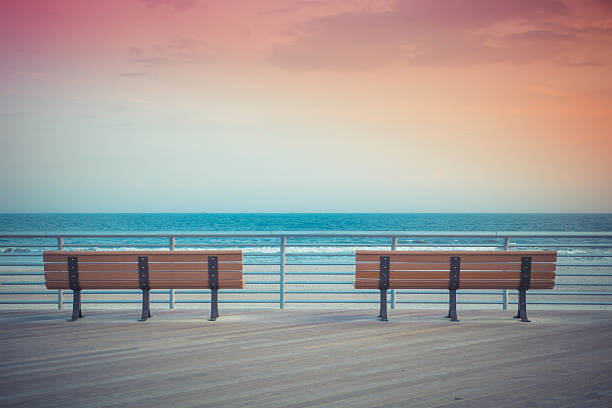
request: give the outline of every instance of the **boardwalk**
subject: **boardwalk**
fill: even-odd
[[[388,323],[377,322],[374,310],[296,310],[230,311],[214,323],[204,320],[209,310],[154,311],[153,319],[145,323],[136,322],[139,312],[134,310],[87,310],[87,318],[74,324],[63,321],[70,311],[0,311],[0,342],[3,355],[0,365],[0,406],[116,407],[446,407],[612,407],[612,311],[531,311],[532,324],[522,324],[510,318],[511,312],[487,311],[460,311],[460,323],[451,323],[441,318],[439,310],[393,310]]]

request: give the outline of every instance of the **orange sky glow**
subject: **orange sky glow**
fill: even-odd
[[[604,0],[476,0],[352,1],[330,0],[198,1],[194,0],[74,1],[0,1],[0,97],[1,151],[0,212],[110,211],[269,212],[283,211],[398,212],[612,212],[612,2]]]

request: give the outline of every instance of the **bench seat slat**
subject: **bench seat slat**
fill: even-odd
[[[391,263],[398,262],[417,262],[440,263],[448,262],[451,256],[461,256],[461,263],[480,262],[520,262],[522,256],[532,256],[532,262],[556,262],[556,251],[491,251],[487,252],[475,251],[464,252],[454,251],[395,251],[391,253],[388,251],[356,251],[356,262],[380,262],[380,256],[391,256]]]
[[[486,271],[462,271],[460,273],[460,281],[470,280],[474,279],[479,280],[484,280],[491,279],[495,280],[504,279],[520,279],[520,271],[515,270],[509,271],[500,271],[496,270]],[[390,271],[390,279],[446,279],[447,283],[450,279],[450,275],[449,271],[424,271]],[[361,271],[356,274],[356,279],[379,279],[380,271]],[[532,272],[531,279],[555,279],[555,271],[552,272]]]
[[[195,263],[193,262],[159,262],[157,263],[149,262],[148,267],[150,271],[187,271],[196,270],[208,273],[208,261]],[[88,263],[79,261],[79,271],[138,271],[138,262],[110,262]],[[238,262],[227,262],[223,263],[218,264],[218,271],[242,271],[242,263]],[[60,262],[56,263],[44,263],[44,271],[61,271],[68,272],[68,267],[67,262]]]
[[[407,280],[397,279],[390,279],[389,289],[448,289],[449,285],[448,280],[422,279],[423,280],[411,279]],[[460,281],[459,289],[518,289],[520,279],[514,280],[474,280]],[[355,284],[355,289],[379,289],[379,279],[356,279]],[[551,289],[554,285],[554,280],[532,280],[530,289]]]
[[[81,289],[140,289],[138,280],[129,281],[131,280],[117,280],[115,281],[95,281],[79,282]],[[70,289],[69,282],[67,281],[51,281],[49,280],[45,282],[48,289]]]
[[[79,281],[100,280],[133,280],[138,282],[138,271],[119,271],[110,270],[106,271],[79,271]],[[179,281],[186,280],[198,280],[208,282],[208,272],[198,271],[149,271],[149,281],[158,280],[175,280]],[[68,281],[68,272],[45,272],[45,280],[63,280]],[[219,279],[242,279],[242,271],[219,271]]]
[[[208,256],[212,255],[219,257],[219,262],[242,262],[242,255],[241,251],[216,252],[211,251],[133,251],[130,253],[115,251],[49,251],[43,253],[43,260],[46,262],[67,262],[67,256],[78,256],[80,262],[138,262],[138,256],[147,256],[150,263],[153,262],[168,262],[172,261],[179,262],[207,262]]]
[[[497,281],[491,280],[485,281],[471,280],[460,283],[459,289],[514,289],[518,290],[520,283],[520,278],[515,280],[501,280]],[[552,289],[554,286],[554,280],[548,280],[542,279],[540,280],[531,280],[530,289]]]
[[[168,281],[173,280],[181,281],[188,280],[200,280],[208,282],[208,272],[192,271],[188,272],[182,271],[155,271],[153,272],[149,272],[149,278],[151,282],[158,280]],[[243,276],[242,271],[220,271],[218,275],[220,280],[241,280]]]
[[[138,271],[138,262],[120,263],[92,263],[88,264],[79,262],[79,271],[101,271],[105,270],[122,271]],[[68,265],[66,261],[63,262],[53,263],[45,262],[44,267],[45,272],[68,272]]]
[[[205,282],[202,286],[200,282],[192,281],[166,281],[159,280],[150,283],[152,289],[170,289],[175,288],[179,289],[200,288],[208,289],[208,282]],[[240,289],[244,288],[244,280],[219,280],[219,289]]]
[[[450,262],[442,263],[399,262],[390,262],[390,270],[392,274],[395,271],[437,270],[442,271],[449,271],[450,267]],[[521,266],[521,262],[474,263],[465,262],[461,261],[461,271],[477,270],[511,270],[520,271]],[[555,271],[556,267],[555,263],[536,263],[532,262],[531,267],[532,272],[550,272]],[[356,263],[356,269],[357,273],[365,271],[379,271],[380,267],[380,262],[369,262],[365,263]]]
[[[137,280],[133,281],[129,280],[111,280],[95,281],[79,281],[81,289],[139,289],[139,283]],[[149,282],[151,289],[188,289],[192,288],[205,289],[209,289],[208,281],[194,280],[177,281],[175,280],[158,280]],[[237,289],[245,287],[243,280],[219,280],[219,289],[226,289],[235,288]],[[65,281],[47,281],[47,289],[71,289],[67,280]]]

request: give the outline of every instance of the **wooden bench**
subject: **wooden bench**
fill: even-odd
[[[211,315],[210,320],[214,321],[218,316],[218,289],[238,289],[244,287],[242,257],[242,250],[232,251],[44,251],[43,256],[46,288],[51,289],[73,289],[73,305],[72,322],[82,317],[81,306],[81,289],[141,289],[143,296],[141,322],[151,317],[149,293],[150,289],[211,289]]]
[[[524,322],[528,322],[526,307],[526,293],[528,289],[553,289],[555,280],[557,251],[364,251],[356,251],[356,266],[355,289],[380,289],[380,310],[379,319],[387,321],[387,289],[449,289],[449,318],[453,321],[457,321],[456,302],[456,289],[517,289],[519,293],[518,312],[515,318],[519,318]]]

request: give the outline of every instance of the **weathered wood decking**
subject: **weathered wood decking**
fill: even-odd
[[[206,322],[208,308],[200,310],[153,311],[153,319],[141,324],[134,317],[134,310],[86,310],[86,318],[73,324],[65,321],[68,311],[0,311],[0,406],[123,407],[184,407],[199,406],[222,407],[526,407],[612,407],[612,311],[532,311],[532,323],[520,323],[511,318],[512,312],[480,311],[460,311],[460,323],[449,323],[439,310],[395,310],[389,323],[377,322],[374,310],[302,310],[226,311],[217,322]]]

